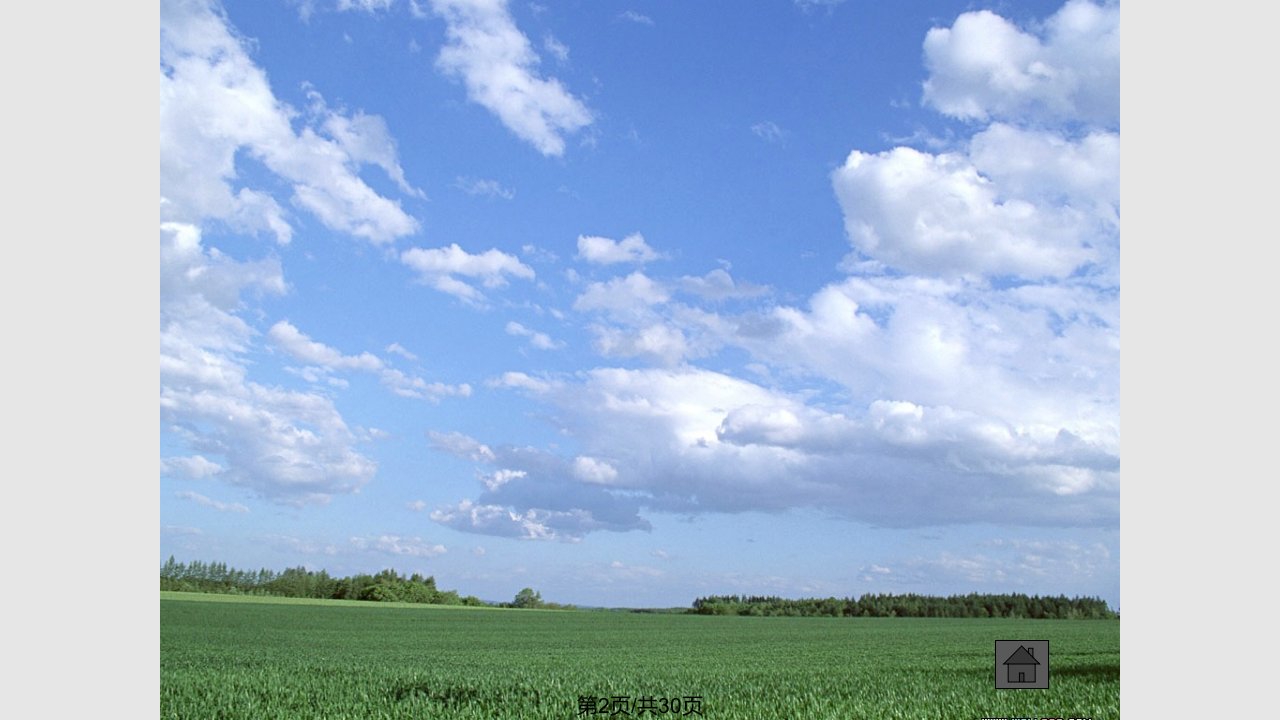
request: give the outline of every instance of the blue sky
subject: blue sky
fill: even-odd
[[[242,567],[305,565],[341,574],[391,568],[435,574],[441,586],[499,601],[530,585],[550,600],[595,605],[686,605],[699,595],[730,592],[794,596],[1011,591],[1119,596],[1119,6],[1093,3],[753,3],[749,12],[701,3],[337,2],[160,3],[160,558],[221,560]]]

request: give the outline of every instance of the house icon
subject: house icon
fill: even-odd
[[[1035,659],[1033,650],[1022,645],[1007,659],[1003,663],[1007,669],[1007,679],[1008,683],[1031,684],[1036,683],[1036,670],[1040,663]]]

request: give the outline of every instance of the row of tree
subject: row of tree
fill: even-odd
[[[920,595],[868,594],[859,598],[791,599],[769,596],[718,595],[695,599],[691,612],[699,614],[766,616],[893,617],[985,618],[989,617],[1051,619],[1107,619],[1119,617],[1102,599],[1089,597],[1044,596],[1019,594],[972,594],[942,597]]]
[[[161,590],[327,599],[340,599],[478,606],[487,604],[473,596],[460,596],[455,590],[438,590],[434,576],[424,577],[418,573],[405,577],[390,569],[372,575],[359,574],[348,577],[331,577],[325,570],[311,571],[303,567],[290,568],[278,573],[267,569],[252,571],[228,567],[225,563],[193,561],[183,564],[171,556],[160,570]]]

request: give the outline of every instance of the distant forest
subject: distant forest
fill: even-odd
[[[712,615],[783,616],[977,618],[1092,619],[1112,619],[1120,617],[1101,599],[1058,596],[1030,596],[1023,594],[973,594],[942,597],[911,594],[899,595],[888,594],[864,595],[859,598],[789,599],[779,597],[726,595],[698,598],[693,604],[693,613]]]
[[[292,568],[279,572],[263,569],[256,571],[231,568],[226,563],[194,561],[190,563],[177,562],[172,555],[160,570],[160,590],[325,599],[340,599],[454,605],[482,606],[489,604],[473,596],[460,596],[455,590],[438,590],[434,577],[416,574],[405,578],[393,570],[385,570],[374,575],[360,574],[349,577],[332,577],[324,570],[310,571],[303,567]]]
[[[325,570],[313,571],[298,567],[276,572],[267,569],[239,570],[221,562],[178,562],[172,555],[160,569],[160,590],[301,598],[334,599],[450,605],[569,609],[573,607],[544,601],[536,590],[524,587],[510,603],[490,603],[473,596],[462,596],[455,590],[439,590],[433,577],[415,573],[407,577],[389,569],[373,575],[359,574],[348,577],[331,577]],[[921,595],[866,594],[858,598],[790,599],[773,596],[716,595],[696,599],[690,609],[662,609],[658,611],[711,615],[776,616],[880,617],[1107,619],[1119,617],[1102,599],[1058,596],[1030,596],[1022,594],[973,594],[942,597]],[[652,608],[635,610],[652,613]]]

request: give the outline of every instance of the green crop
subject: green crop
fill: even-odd
[[[1103,719],[1119,717],[1119,621],[721,617],[590,611],[497,610],[385,605],[335,601],[287,602],[165,594],[161,601],[161,717],[177,719],[218,718],[529,718],[534,719],[699,717],[717,719],[1070,717]],[[1051,687],[1047,690],[994,690],[993,652],[996,639],[1049,639],[1051,651]],[[615,697],[625,697],[627,714],[608,714]]]

